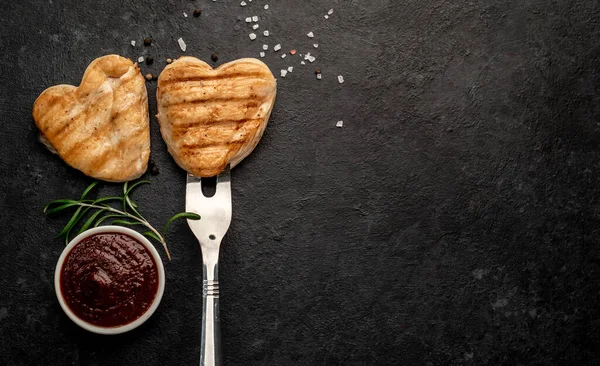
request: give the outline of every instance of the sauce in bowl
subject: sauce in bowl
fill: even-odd
[[[156,262],[147,248],[132,236],[126,234],[105,232],[91,235],[81,240],[67,253],[60,271],[60,291],[68,308],[81,320],[100,327],[119,327],[130,323],[141,317],[151,306],[158,292],[159,278]]]

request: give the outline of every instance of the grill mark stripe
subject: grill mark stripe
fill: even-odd
[[[249,140],[245,137],[244,139],[236,141],[221,142],[217,141],[204,143],[188,144],[181,145],[179,148],[182,149],[193,150],[197,150],[212,147],[224,147],[229,149],[233,146],[241,145],[247,142]]]
[[[66,121],[60,128],[60,129],[55,132],[52,139],[62,146],[64,146],[64,141],[67,140],[69,136],[63,136],[70,127],[74,124],[80,125],[86,121],[91,111],[87,108],[82,110],[78,114],[71,118],[66,120]]]
[[[236,97],[230,97],[210,98],[211,97],[203,99],[184,100],[180,102],[171,103],[165,106],[168,108],[174,106],[178,106],[186,104],[202,104],[206,102],[215,103],[213,104],[224,103],[234,101],[246,101],[248,109],[252,107],[257,107],[261,104],[259,102],[260,98]]]
[[[179,130],[192,128],[200,126],[215,126],[229,124],[235,124],[240,125],[245,124],[249,122],[262,120],[262,118],[242,118],[240,119],[229,119],[219,120],[201,121],[197,121],[175,125],[172,126],[173,130]]]
[[[48,134],[47,137],[53,140],[58,138],[59,136],[63,134],[66,129],[73,123],[75,123],[77,118],[73,117],[74,118],[67,119],[59,129],[55,131],[52,131],[52,134]],[[47,133],[49,132],[51,131],[47,131]]]
[[[221,80],[226,79],[249,78],[259,78],[267,80],[266,73],[261,71],[262,72],[244,72],[224,73],[220,73],[213,75],[200,75],[184,77],[175,77],[164,80],[161,80],[161,86],[165,86],[173,83],[182,82],[207,81]]]
[[[223,89],[234,90],[242,88],[259,87],[269,88],[271,82],[262,78],[250,78],[242,81],[238,81],[231,83],[227,83],[227,78],[221,82],[214,83],[207,81],[194,81],[186,82],[168,83],[165,85],[161,82],[159,86],[160,93],[163,95],[167,95],[180,92],[186,92],[190,89],[195,89],[196,93],[206,92],[209,90]],[[263,97],[268,95],[263,93]]]

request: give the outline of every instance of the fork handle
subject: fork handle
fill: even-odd
[[[203,264],[203,309],[202,322],[201,349],[200,366],[215,366],[222,365],[221,340],[219,305],[219,292],[218,269],[218,262],[213,265],[207,264]]]

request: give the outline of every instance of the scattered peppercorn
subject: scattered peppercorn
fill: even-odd
[[[168,58],[166,60],[167,65],[168,64],[172,63],[172,59]]]
[[[158,76],[155,74],[150,75],[152,76],[152,80],[157,80]]]
[[[149,166],[149,170],[151,175],[158,175],[160,173],[159,170],[158,166],[153,162],[155,161],[150,161]]]
[[[218,56],[217,54],[213,52],[211,55],[211,59],[213,62],[217,62],[218,60]]]
[[[199,17],[201,14],[201,10],[202,9],[196,8],[193,13],[194,18],[195,17]]]
[[[144,45],[146,46],[150,46],[152,42],[152,38],[150,37],[146,37],[144,40]]]
[[[322,69],[318,68],[315,70],[315,74],[321,74],[321,70]]]
[[[152,81],[152,75],[150,74],[146,74],[145,76],[146,80],[150,81],[151,79]]]
[[[153,61],[153,57],[149,56],[147,56],[145,60],[147,65],[151,65],[152,64],[154,60]]]

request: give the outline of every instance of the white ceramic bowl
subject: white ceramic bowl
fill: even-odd
[[[91,332],[101,334],[110,335],[123,333],[134,329],[144,323],[156,310],[163,296],[165,284],[165,277],[163,263],[155,247],[142,235],[131,229],[119,226],[102,226],[85,231],[70,241],[63,251],[58,261],[55,272],[54,284],[57,298],[63,310],[71,320],[81,327]],[[152,256],[157,266],[158,280],[158,287],[156,295],[151,305],[146,312],[133,322],[121,326],[113,327],[103,327],[92,324],[76,316],[68,306],[61,291],[60,280],[61,271],[65,260],[72,248],[84,239],[92,235],[101,233],[119,233],[129,235],[141,243],[149,252]]]

